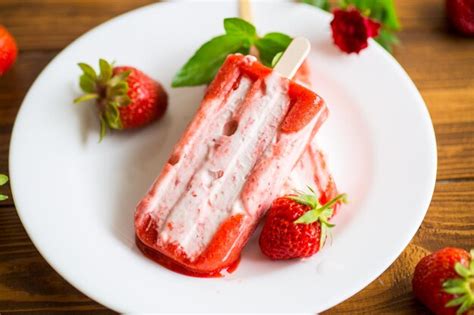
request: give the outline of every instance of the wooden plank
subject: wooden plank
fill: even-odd
[[[156,2],[152,0],[117,1],[109,0],[26,0],[20,1],[16,0],[2,0],[0,3],[0,21],[9,28],[16,38],[22,51],[39,50],[58,50],[63,48],[83,33],[115,16],[141,6]]]

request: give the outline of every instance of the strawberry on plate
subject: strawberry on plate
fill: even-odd
[[[311,193],[307,194],[300,192],[296,195],[284,196],[276,199],[272,204],[268,212],[259,240],[260,247],[263,253],[271,259],[276,260],[309,257],[319,251],[325,243],[328,230],[335,225],[328,222],[333,215],[333,207],[339,202],[346,202],[346,194],[341,194],[323,205],[321,205],[314,191],[311,188]]]
[[[416,267],[412,281],[413,291],[416,297],[432,311],[437,315],[474,314],[474,249],[469,253],[463,249],[447,247],[429,255],[420,260]]]
[[[4,26],[0,25],[0,76],[7,72],[13,65],[16,59],[18,52],[18,50],[15,39],[13,37]]]
[[[166,93],[160,84],[141,71],[133,67],[127,66],[114,66],[101,58],[99,61],[100,71],[98,75],[92,67],[84,63],[78,64],[84,73],[80,76],[80,86],[85,94],[75,99],[75,103],[91,100],[95,99],[99,113],[100,125],[100,140],[105,136],[107,129],[113,129],[118,130],[136,128],[144,126],[150,123],[163,115],[167,107],[168,98]]]

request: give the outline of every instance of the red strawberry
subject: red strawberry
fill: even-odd
[[[298,193],[300,194],[295,196],[285,196],[276,199],[270,208],[259,239],[260,248],[265,255],[274,260],[279,260],[296,258],[309,257],[316,253],[324,245],[328,230],[335,225],[328,223],[333,214],[332,207],[341,200],[345,202],[346,194],[339,195],[324,205],[321,205],[314,191],[310,189],[312,194]]]
[[[463,249],[455,248],[444,248],[425,257],[417,264],[412,281],[413,291],[416,297],[437,315],[474,314],[474,249],[469,253]]]
[[[18,51],[17,46],[15,40],[11,34],[10,34],[6,28],[0,25],[0,76],[7,72],[11,68],[15,61],[17,56]]]
[[[474,36],[474,0],[446,0],[446,8],[448,19],[450,22],[458,31],[467,35]]]
[[[84,73],[80,76],[80,87],[86,94],[82,95],[74,100],[75,103],[95,99],[99,112],[99,117],[101,126],[100,139],[104,138],[107,128],[120,130],[141,127],[150,123],[163,115],[167,107],[167,95],[161,85],[139,70],[135,68],[126,66],[114,67],[105,60],[99,59],[100,73],[98,76],[92,67],[83,63],[78,64]]]
[[[359,53],[360,51],[368,46],[368,38],[373,37],[377,37],[381,26],[381,24],[364,16],[356,9],[352,8],[347,10],[339,9],[333,10],[334,17],[330,24],[331,26],[334,43],[343,51],[347,53]]]

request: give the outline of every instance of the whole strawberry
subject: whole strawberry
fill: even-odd
[[[78,64],[84,73],[80,76],[80,87],[86,93],[73,101],[77,103],[90,100],[95,99],[99,111],[100,127],[100,140],[105,136],[107,129],[114,129],[118,130],[134,128],[145,126],[163,115],[167,107],[167,95],[161,85],[139,70],[135,68],[127,66],[120,66],[114,67],[105,60],[99,59],[100,72],[99,76],[92,67],[83,63]]]
[[[474,0],[446,0],[446,8],[448,19],[453,27],[458,31],[466,35],[474,36]]]
[[[10,34],[6,28],[0,25],[0,76],[7,72],[11,68],[15,61],[17,56],[18,52],[17,46],[15,40],[11,34]]]
[[[265,255],[274,260],[278,260],[307,257],[311,256],[320,250],[324,244],[326,239],[328,230],[335,225],[328,223],[333,214],[333,207],[340,201],[345,201],[347,195],[343,194],[339,195],[324,205],[321,205],[314,191],[310,189],[311,194],[299,193],[298,195],[281,197],[276,199],[269,210],[259,240],[260,248]]]
[[[361,12],[354,8],[345,10],[341,9],[337,9],[333,11],[334,17],[330,24],[334,43],[344,52],[349,53],[358,53],[368,46],[368,39],[372,37],[377,37],[381,26],[379,22],[368,18],[362,15]]]
[[[470,314],[474,314],[474,249],[469,253],[463,249],[455,248],[444,248],[425,257],[417,264],[412,281],[413,291],[416,297],[432,311],[438,315]]]

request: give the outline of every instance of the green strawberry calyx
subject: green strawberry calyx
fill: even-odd
[[[127,80],[132,71],[124,71],[113,75],[113,63],[110,63],[103,59],[99,59],[99,63],[100,73],[98,74],[90,65],[83,63],[78,63],[78,65],[83,72],[79,79],[79,83],[80,87],[85,94],[75,99],[73,103],[78,103],[95,100],[99,110],[100,130],[100,140],[102,140],[108,129],[122,129],[123,127],[120,115],[119,107],[127,106],[132,102],[128,94],[129,86]]]
[[[5,174],[0,174],[0,186],[2,186],[8,182],[8,176],[4,175]],[[4,201],[4,200],[8,199],[8,196],[1,194],[0,195],[0,201]]]
[[[445,292],[449,293],[454,295],[455,297],[444,306],[449,307],[458,307],[456,314],[463,314],[467,311],[474,307],[474,249],[471,249],[470,253],[471,259],[467,267],[459,262],[456,263],[454,268],[459,277],[458,278],[450,279],[446,280],[443,284],[443,288]]]
[[[329,231],[329,230],[336,225],[330,223],[329,220],[332,216],[334,211],[333,206],[339,202],[347,203],[347,194],[340,194],[328,202],[323,205],[319,202],[319,199],[315,191],[309,186],[310,193],[308,193],[297,191],[297,195],[293,196],[288,196],[288,198],[299,203],[310,207],[310,209],[293,222],[296,224],[311,224],[315,222],[319,222],[321,227],[320,248],[324,245]]]

